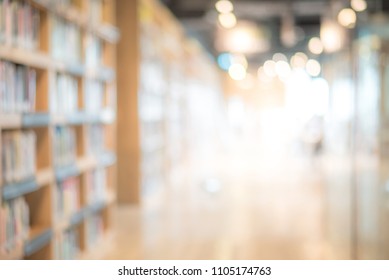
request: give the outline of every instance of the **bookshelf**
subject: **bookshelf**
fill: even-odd
[[[117,69],[118,91],[118,128],[121,133],[118,143],[118,196],[121,203],[140,203],[152,201],[168,188],[182,185],[187,176],[191,145],[196,146],[198,137],[203,131],[197,127],[207,123],[214,123],[216,112],[207,119],[196,122],[196,118],[202,118],[202,110],[211,107],[207,98],[220,95],[220,91],[212,89],[220,86],[219,72],[215,62],[203,48],[188,37],[180,23],[159,0],[141,0],[137,1],[119,1],[117,9],[118,28],[123,31],[117,49],[120,62]],[[198,133],[192,131],[197,123],[196,129]],[[223,103],[217,100],[217,104]]]
[[[3,0],[0,4],[3,15],[0,19],[0,192],[0,259],[77,259],[108,233],[111,221],[110,212],[116,200],[116,46],[120,33],[115,26],[115,0],[65,0],[59,1],[39,0]]]

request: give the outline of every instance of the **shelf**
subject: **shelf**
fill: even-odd
[[[48,113],[36,113],[14,114],[0,114],[0,128],[3,129],[28,128],[41,127],[45,127],[51,125],[78,125],[94,123],[108,124],[112,124],[115,120],[115,112],[111,109],[103,109],[100,114],[88,114],[81,111],[66,115],[51,115]]]
[[[56,181],[60,182],[63,181],[68,178],[78,176],[81,172],[77,165],[78,164],[71,164],[69,165],[60,167],[56,167],[55,170],[55,177]]]
[[[117,43],[120,37],[120,33],[118,29],[112,25],[103,23],[99,24],[94,24],[89,22],[87,16],[83,14],[75,8],[70,6],[65,8],[53,4],[47,1],[43,0],[28,0],[36,7],[43,10],[47,10],[60,17],[66,20],[70,21],[87,30],[93,33],[102,39],[108,42],[113,44]]]
[[[37,172],[35,177],[19,182],[8,184],[3,186],[2,191],[2,197],[4,201],[10,200],[38,190],[42,187],[52,182],[53,180],[53,176],[52,172],[48,169]]]
[[[48,244],[51,240],[53,233],[54,232],[50,229],[43,229],[39,227],[35,227],[37,228],[32,228],[30,231],[30,237],[29,239],[24,246],[24,256],[26,257],[30,256],[38,251]]]
[[[59,167],[55,167],[55,175],[56,181],[62,181],[70,177],[74,177],[79,175],[82,173],[97,167],[107,167],[116,163],[116,155],[111,152],[105,152],[98,156],[83,157],[79,159],[74,163],[67,166]]]
[[[75,213],[66,218],[61,222],[60,222],[55,226],[55,230],[58,231],[62,231],[70,227],[73,227],[78,225],[82,223],[85,219],[94,214],[101,211],[102,210],[115,201],[115,197],[114,194],[108,194],[106,198],[95,202],[90,205],[86,206]]]
[[[49,69],[61,72],[66,72],[73,75],[78,76],[84,76],[91,79],[97,79],[106,82],[112,81],[115,77],[115,72],[113,69],[103,66],[91,69],[87,68],[84,64],[80,63],[68,63],[64,61],[59,61],[52,58],[47,54],[37,51],[32,51],[1,45],[0,46],[0,58],[14,63],[21,64],[35,68],[42,69]]]

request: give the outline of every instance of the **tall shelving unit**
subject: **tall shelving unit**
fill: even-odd
[[[0,60],[32,71],[37,77],[25,88],[36,87],[36,97],[32,107],[27,110],[0,111],[0,154],[2,158],[0,172],[0,259],[66,259],[79,258],[109,231],[111,220],[111,211],[116,199],[116,43],[120,36],[115,24],[115,0],[72,0],[54,1],[36,0],[14,1],[1,1],[2,11],[7,19],[7,9],[20,9],[24,12],[16,13],[19,38],[28,37],[28,25],[19,22],[32,9],[36,25],[35,46],[7,40],[8,31],[6,21],[1,21],[2,41],[0,45]],[[32,149],[18,150],[21,146],[16,146],[17,155],[9,155],[9,147],[5,143],[23,143],[14,140],[28,132],[36,138]],[[23,153],[29,154],[24,158],[31,159],[33,172],[9,176],[11,169],[20,164]],[[0,73],[1,85],[11,83]],[[23,217],[20,222],[17,217]]]
[[[118,195],[120,202],[127,203],[157,202],[165,189],[174,186],[185,185],[183,182],[187,176],[191,153],[189,152],[204,131],[199,128],[196,132],[192,129],[203,125],[205,120],[197,121],[196,117],[201,119],[204,109],[213,108],[214,96],[220,96],[220,74],[215,62],[200,45],[186,35],[184,29],[179,22],[161,2],[156,0],[138,0],[136,1],[119,1],[117,11],[118,27],[122,30],[121,39],[118,45],[118,69],[118,129],[122,132],[118,141]],[[208,125],[214,123],[216,112],[205,121]],[[205,136],[202,142],[208,141]]]

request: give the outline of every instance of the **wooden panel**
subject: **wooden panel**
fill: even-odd
[[[137,9],[138,1],[118,1],[116,15],[118,28],[122,30],[121,39],[117,47],[117,68],[118,110],[118,121],[117,126],[120,136],[117,140],[118,150],[118,194],[119,202],[128,203],[140,203],[140,138],[139,131],[138,98],[137,94],[138,86],[138,79],[139,51],[137,43],[139,38]]]

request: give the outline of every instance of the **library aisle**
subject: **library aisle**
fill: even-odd
[[[232,151],[229,155],[221,157],[216,165],[218,170],[210,177],[196,180],[190,175],[181,185],[171,186],[156,198],[140,207],[120,206],[114,225],[112,241],[102,256],[108,259],[321,259],[326,258],[324,231],[323,175],[318,167],[312,165],[309,158],[295,158],[286,156],[270,159],[264,156],[257,157],[246,144],[247,150]]]

